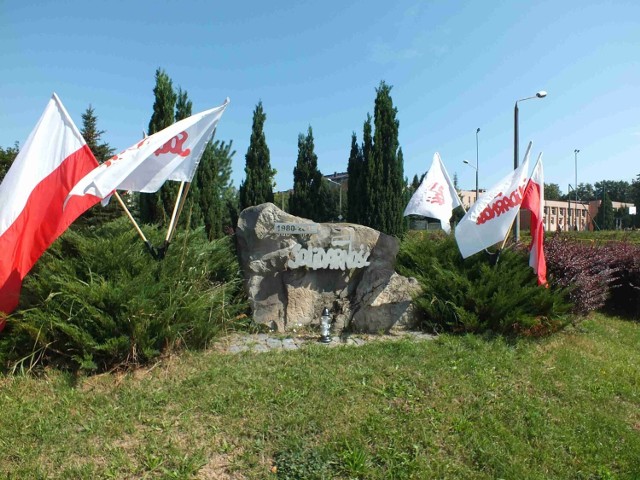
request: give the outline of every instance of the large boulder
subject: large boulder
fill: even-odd
[[[411,296],[419,289],[417,281],[396,274],[394,268],[399,246],[397,239],[365,226],[343,223],[327,223],[317,224],[309,220],[290,215],[269,202],[261,205],[245,209],[238,220],[237,237],[238,250],[254,321],[281,332],[299,327],[317,324],[324,306],[330,309],[335,331],[348,327],[355,331],[375,333],[388,330],[397,325],[412,326]]]

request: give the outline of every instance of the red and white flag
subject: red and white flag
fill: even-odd
[[[458,195],[454,186],[450,179],[438,153],[436,152],[433,157],[432,165],[429,169],[427,174],[416,191],[411,198],[403,214],[405,216],[412,214],[439,219],[441,223],[442,228],[446,233],[450,233],[450,219],[454,208],[461,205]]]
[[[484,249],[504,240],[515,218],[519,211],[526,185],[529,163],[529,157],[532,144],[530,142],[526,151],[525,158],[521,165],[492,188],[480,196],[460,221],[455,230],[455,235],[458,246],[463,258],[466,258]]]
[[[530,228],[532,239],[530,247],[530,257],[529,264],[537,275],[539,285],[547,285],[546,273],[547,269],[543,246],[544,242],[544,229],[543,225],[544,215],[544,191],[543,168],[542,159],[540,155],[524,193],[521,208],[527,209],[531,211],[531,219]]]
[[[69,198],[76,195],[80,196],[89,194],[104,199],[110,196],[114,190],[124,190],[149,193],[155,192],[168,180],[188,182],[192,179],[206,145],[211,138],[219,120],[229,102],[228,97],[223,105],[186,118],[144,139],[105,162],[81,179],[69,194]]]
[[[43,114],[14,161],[0,186],[0,312],[10,313],[17,307],[23,279],[41,255],[53,242],[76,218],[99,200],[93,196],[74,198],[63,211],[63,203],[69,192],[77,182],[96,167],[98,163],[59,99],[54,93]],[[4,322],[0,320],[0,331],[4,326]]]

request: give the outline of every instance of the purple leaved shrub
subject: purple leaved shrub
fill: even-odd
[[[580,241],[561,234],[556,234],[545,240],[545,250],[549,280],[562,287],[569,287],[570,297],[576,313],[585,314],[593,310],[604,309],[632,316],[638,317],[640,297],[640,245],[619,241],[604,243],[599,243],[593,240]]]

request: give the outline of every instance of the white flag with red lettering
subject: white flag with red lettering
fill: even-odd
[[[53,242],[76,218],[99,200],[93,196],[74,198],[63,211],[63,203],[69,192],[77,182],[96,167],[98,163],[59,99],[54,92],[41,117],[15,159],[0,186],[0,312],[10,313],[17,307],[23,279],[42,254]],[[0,319],[0,331],[5,323]]]
[[[544,229],[543,225],[544,215],[544,191],[543,168],[542,159],[540,155],[524,193],[521,208],[527,209],[531,211],[531,217],[530,228],[532,239],[530,247],[530,257],[529,264],[537,275],[539,285],[543,285],[547,284],[546,273],[547,269],[543,246],[544,242]]]
[[[441,223],[442,228],[446,233],[450,233],[450,219],[454,208],[461,205],[458,195],[454,186],[450,179],[438,153],[436,152],[433,157],[432,164],[425,177],[416,191],[411,198],[403,214],[405,216],[412,214],[439,219]]]
[[[124,190],[149,193],[155,192],[168,180],[188,182],[192,179],[206,145],[211,138],[219,120],[229,102],[228,97],[223,105],[186,118],[144,139],[105,162],[87,175],[74,187],[69,196],[90,194],[103,199],[111,195],[114,190]]]
[[[486,248],[504,240],[520,208],[527,180],[531,142],[530,142],[526,151],[525,158],[521,165],[492,188],[480,196],[460,221],[455,230],[456,242],[464,259]]]

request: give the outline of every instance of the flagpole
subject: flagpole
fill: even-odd
[[[152,257],[157,258],[157,254],[154,248],[148,240],[140,228],[138,224],[130,212],[128,208],[118,193],[114,191],[114,195],[138,233],[147,247]]]
[[[177,226],[177,222],[185,203],[186,197],[190,188],[191,182],[186,182],[182,181],[180,185],[178,193],[165,239],[162,246],[158,251],[158,255],[160,259],[164,258],[166,252],[174,234]]]
[[[176,221],[176,223],[172,232],[170,236],[168,236],[168,242],[171,242],[177,226],[177,222],[180,217],[184,207],[184,205],[186,202],[186,198],[190,189],[191,182],[186,182],[184,192],[181,199],[180,200]]]
[[[165,243],[167,243],[171,237],[171,233],[174,228],[176,220],[178,210],[184,188],[186,182],[182,181],[180,184],[179,190],[177,195],[176,200],[172,214],[172,215],[165,240]]]

